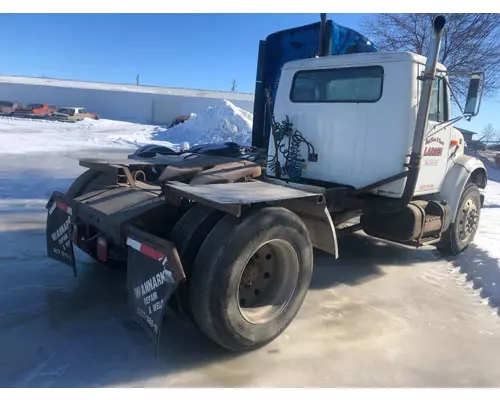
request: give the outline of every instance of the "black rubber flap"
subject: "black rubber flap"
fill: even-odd
[[[127,239],[128,253],[127,279],[129,306],[134,319],[148,334],[154,343],[156,355],[158,353],[159,341],[164,313],[167,307],[168,301],[175,291],[180,281],[185,278],[175,246],[171,243],[163,240],[159,245],[157,237],[154,243],[136,235],[129,235]]]
[[[47,253],[49,257],[70,266],[73,270],[75,277],[76,273],[75,260],[72,240],[71,239],[71,221],[73,209],[67,203],[63,194],[59,192],[54,192],[47,204],[48,212],[46,226],[46,239]]]

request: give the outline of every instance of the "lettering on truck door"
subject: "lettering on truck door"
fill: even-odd
[[[435,192],[439,190],[446,173],[450,148],[452,124],[446,124],[451,118],[448,90],[444,76],[438,71],[432,90],[431,99],[429,109],[429,117],[427,129],[424,138],[424,144],[421,165],[421,170],[417,184],[416,192]],[[420,73],[423,74],[424,66],[420,65]],[[421,89],[421,83],[419,80],[419,94]]]

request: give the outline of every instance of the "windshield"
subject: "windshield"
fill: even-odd
[[[35,103],[31,103],[27,105],[27,108],[34,109],[43,108],[43,104]]]
[[[70,115],[74,115],[74,109],[64,108],[59,108],[57,111],[58,113],[62,113]]]

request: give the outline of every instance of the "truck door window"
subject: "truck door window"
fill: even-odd
[[[323,85],[320,81],[316,80],[314,76],[303,75],[305,76],[299,76],[295,79],[293,87],[293,96],[296,102],[313,102],[321,100],[322,96],[321,89]]]
[[[446,105],[446,87],[445,82],[443,77],[437,77],[434,83],[432,90],[430,103],[429,110],[429,120],[437,122],[444,122],[448,120],[448,111]]]
[[[290,100],[293,102],[316,102],[327,103],[331,102],[340,103],[369,103],[376,102],[381,98],[383,82],[383,68],[379,66],[371,66],[369,67],[359,67],[300,71],[295,74],[290,94]]]

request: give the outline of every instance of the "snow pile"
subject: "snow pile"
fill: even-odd
[[[463,253],[458,256],[455,260],[451,260],[453,265],[459,268],[460,272],[464,273],[467,281],[471,282],[472,287],[478,291],[484,302],[497,309],[497,313],[500,315],[500,248],[499,244],[500,234],[500,169],[494,165],[492,161],[484,157],[477,155],[487,166],[489,178],[485,192],[484,190],[485,200],[481,213],[479,228],[472,245]]]
[[[188,142],[191,146],[203,143],[214,143],[235,142],[241,145],[251,146],[252,114],[237,107],[227,100],[223,100],[220,104],[208,108],[199,114],[194,116],[185,122],[167,130],[163,129],[159,129],[152,135],[152,139],[173,143]]]
[[[500,260],[500,246],[498,246],[500,235],[500,167],[495,164],[492,154],[488,154],[488,157],[481,154],[470,154],[482,160],[488,171],[488,180],[486,188],[484,191],[485,201],[481,212],[480,225],[476,236],[474,242],[478,247],[482,248],[486,251],[493,257]]]
[[[493,257],[500,260],[500,180],[496,181],[490,180],[485,191],[485,202],[481,214],[480,226],[474,243],[485,250]],[[500,171],[494,171],[499,173],[500,176]]]
[[[500,234],[500,169],[495,163],[491,152],[485,153],[466,150],[467,154],[481,159],[487,168],[488,172],[488,181],[486,189],[484,190],[485,200],[481,213],[479,228],[472,245],[457,257],[450,259],[451,264],[462,274],[461,276],[475,291],[483,299],[480,301],[496,309],[496,313],[500,316],[500,249],[498,245]]]

